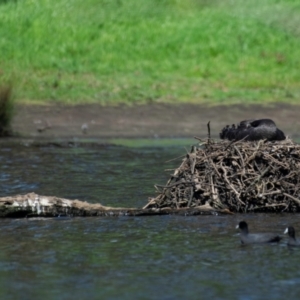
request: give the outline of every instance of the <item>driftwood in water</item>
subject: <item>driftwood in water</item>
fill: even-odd
[[[262,140],[255,142],[247,142],[243,141],[231,142],[227,141],[215,142],[210,138],[198,147],[193,147],[192,151],[184,158],[182,163],[175,171],[166,185],[162,186],[157,185],[158,196],[149,200],[148,204],[143,208],[192,208],[201,205],[208,205],[215,209],[227,209],[233,212],[300,212],[300,146],[289,139],[283,141],[269,142]]]
[[[137,208],[117,208],[104,206],[100,204],[93,204],[77,200],[70,200],[62,198],[46,196],[41,196],[34,193],[30,193],[25,195],[19,195],[0,198],[0,217],[4,218],[7,217],[13,218],[34,217],[56,217],[61,216],[74,217],[79,216],[83,217],[94,216],[138,216],[155,215],[178,214],[183,215],[216,214],[225,214],[230,212],[226,210],[212,209],[211,207],[185,208],[180,209],[164,208],[151,208],[147,209]]]

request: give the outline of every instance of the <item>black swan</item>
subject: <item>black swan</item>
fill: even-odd
[[[279,129],[276,126],[275,122],[270,119],[252,119],[248,120],[241,121],[236,127],[233,123],[232,127],[228,126],[224,127],[220,133],[220,139],[237,140],[253,141],[258,140],[265,139],[269,141],[282,140],[286,138],[285,134]]]
[[[241,243],[244,244],[263,243],[270,243],[279,242],[281,239],[281,237],[275,234],[271,233],[257,233],[253,234],[249,233],[248,226],[246,222],[245,221],[241,221],[236,227],[237,229],[239,228],[240,229],[240,233]]]

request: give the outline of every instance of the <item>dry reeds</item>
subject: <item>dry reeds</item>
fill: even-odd
[[[12,93],[12,89],[10,85],[3,85],[1,86],[0,87],[0,137],[3,136],[9,136],[12,134],[11,129],[11,122],[13,114],[13,106]]]

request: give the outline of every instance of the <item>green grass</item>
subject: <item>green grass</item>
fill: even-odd
[[[300,98],[300,2],[295,0],[253,0],[249,1],[235,0],[88,0],[32,0],[6,1],[0,0],[0,77],[14,81],[15,98],[19,101],[45,101],[70,103],[97,102],[102,104],[160,102],[222,103],[284,101],[297,103]]]

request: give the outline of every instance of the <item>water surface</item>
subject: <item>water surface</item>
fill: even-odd
[[[73,218],[35,219],[0,219],[0,291],[1,299],[297,299],[300,291],[299,249],[288,249],[285,238],[279,245],[259,245],[241,246],[235,226],[242,218],[248,222],[251,231],[282,233],[287,225],[292,224],[300,231],[300,216],[295,214],[252,214],[228,216],[176,216]],[[165,162],[186,152],[182,143],[170,145],[161,145],[99,146],[56,147],[47,145],[40,147],[27,147],[23,145],[2,145],[0,152],[1,167],[0,188],[2,196],[34,191],[39,194],[84,200],[115,206],[143,206],[149,197],[155,194],[154,183],[164,184],[171,172],[162,170],[177,167],[181,160]]]

